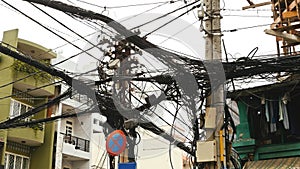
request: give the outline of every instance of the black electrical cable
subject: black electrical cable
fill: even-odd
[[[2,124],[3,125],[3,129],[10,128],[25,126],[28,126],[41,123],[54,121],[54,120],[66,118],[77,116],[85,114],[88,110],[95,111],[97,111],[92,108],[86,109],[85,111],[78,113],[67,113],[69,112],[73,112],[74,111],[71,111],[75,109],[69,110],[62,115],[49,118],[49,117],[41,119],[36,120],[33,122],[34,121],[28,122],[22,122],[18,121],[25,118],[23,117],[18,119],[19,116],[15,117],[15,122],[10,122],[6,121],[2,123],[0,123],[0,129]],[[47,103],[45,103],[46,107],[48,107],[62,100],[67,97],[62,98],[62,96],[61,95],[53,99],[57,100],[55,101],[52,100]],[[21,115],[26,116],[31,116],[37,113],[38,110],[34,110],[35,108],[30,110],[37,112],[30,115],[26,115],[30,113],[29,111]],[[88,101],[79,106],[78,108],[82,106],[83,105],[88,103]],[[72,95],[72,93],[68,93],[69,97],[73,96]],[[69,89],[64,93],[68,92]],[[44,105],[40,105],[39,107],[43,106]],[[53,103],[50,103],[51,102]]]
[[[140,88],[133,83],[131,83],[134,87],[138,88],[142,93],[149,97],[149,95],[141,90]],[[175,116],[169,111],[171,110],[169,110],[163,106],[159,104],[158,104],[160,107],[167,111],[170,115]],[[185,122],[180,119],[177,119],[184,124],[190,129],[192,128]],[[139,99],[134,96],[135,99],[138,100],[139,100]],[[160,90],[162,90],[161,88]]]
[[[170,36],[168,38],[158,44],[161,44],[167,41],[172,38],[173,38],[177,35],[184,31],[195,24],[195,23],[199,21],[197,19],[196,21],[183,28]]]
[[[150,5],[163,4],[167,2],[168,3],[173,3],[173,1],[171,0],[172,1],[168,1],[154,2],[150,3],[136,4],[126,5],[120,6],[116,6],[112,7],[114,6],[108,7],[105,8],[109,9],[124,8],[125,7],[134,7],[145,6]]]
[[[183,16],[187,14],[186,13],[191,11],[198,7],[200,5],[195,5],[197,6],[194,6],[190,9],[186,11],[178,16],[172,19],[166,23],[165,23],[162,25],[153,30],[145,35],[144,34],[144,38],[153,33],[169,24]]]
[[[108,154],[106,154],[107,152],[108,151],[103,151],[102,155],[101,156],[97,165],[96,166],[97,169],[99,167],[101,162],[102,162],[102,158],[106,155]],[[97,160],[98,158],[99,157],[96,158]],[[99,154],[97,155],[99,156]],[[100,151],[99,152],[100,154]]]
[[[230,11],[234,11],[247,12],[251,11],[251,12],[266,11],[270,12],[273,10],[269,9],[249,9],[245,10],[241,9],[234,9],[226,8],[221,10],[225,10],[226,12],[226,10]]]
[[[138,141],[134,144],[137,145],[141,142],[141,138],[142,139],[140,134],[138,132],[136,133],[139,138]]]
[[[228,60],[228,56],[225,44],[224,39],[222,39],[223,46],[225,54],[227,64],[229,61]],[[235,86],[234,81],[235,80],[231,79],[232,87],[233,85],[233,89],[235,92]],[[250,53],[249,52],[249,54],[250,54]],[[254,56],[254,55],[253,54],[253,56]]]
[[[161,117],[154,111],[150,109],[148,110],[150,111],[154,114],[165,123],[170,126],[171,126],[171,124],[165,120],[165,119]],[[191,141],[190,139],[181,132],[176,129],[173,130],[175,130],[181,135],[187,139]],[[132,95],[132,97],[136,99],[136,100],[142,104],[143,104],[143,102],[139,100],[137,100],[139,99],[135,97],[137,96]]]
[[[170,135],[172,135],[173,130],[176,118],[179,111],[178,103],[176,109],[174,116],[170,132]],[[174,169],[173,163],[172,160],[172,156],[171,147],[172,143],[170,141],[169,146],[169,161],[172,169]]]
[[[105,25],[101,24],[91,20],[89,22],[87,21],[85,22],[80,19],[77,18],[68,13],[64,12],[67,15],[78,22],[79,22],[84,25],[90,28],[98,31],[100,29],[94,25],[92,25],[92,23],[96,24],[96,25],[101,27],[101,29],[104,29],[113,34],[118,35],[120,35],[116,32],[114,32],[108,28],[105,27]],[[100,32],[108,36],[112,36],[102,30]]]
[[[145,6],[149,5],[153,5],[165,3],[173,3],[173,1],[171,0],[172,1],[167,1],[155,2],[149,3],[133,4],[128,5],[116,6],[102,6],[95,4],[80,0],[76,0],[79,2],[87,4],[93,6],[105,9],[114,9],[119,8],[134,7]]]
[[[139,37],[130,31],[128,30],[122,25],[110,18],[101,14],[90,11],[88,11],[84,9],[70,5],[65,4],[61,2],[56,1],[42,0],[25,0],[23,1],[32,2],[44,5],[73,15],[79,18],[90,19],[95,20],[99,20],[107,24],[116,31],[125,36],[128,41],[135,44],[135,45],[143,50],[145,50],[151,54],[155,56],[161,61],[166,64],[171,65],[176,64],[169,61],[167,62],[165,57],[169,58],[175,56],[180,57],[178,58],[187,59],[180,56],[170,52],[163,50],[159,48],[155,45]],[[152,50],[150,51],[146,49],[148,49],[155,49],[157,50]]]
[[[30,77],[41,72],[43,72],[43,70],[39,70],[41,71],[34,72],[27,75],[23,77],[8,83],[0,86],[0,88],[2,88],[15,83]],[[71,56],[63,60],[56,63],[57,64],[50,65],[50,67],[54,67],[71,59],[75,57],[81,55],[79,54],[85,53],[85,52],[90,50],[94,48],[95,47],[91,47],[87,49]],[[1,42],[2,43],[9,46],[10,47],[11,47],[10,45],[5,43]]]
[[[156,6],[142,12],[134,15],[132,16],[119,21],[121,23],[136,17],[151,11],[160,7],[169,3],[167,1],[166,3],[160,4]],[[179,0],[178,1],[174,1],[177,2],[181,0]]]
[[[198,58],[195,56],[188,54],[178,51],[168,48],[162,46],[158,46],[161,48],[168,51],[173,52],[178,54],[183,55],[187,57],[199,60],[201,58]]]
[[[17,96],[21,94],[30,92],[43,88],[57,84],[63,82],[62,80],[54,82],[47,84],[31,89],[29,89],[25,91],[20,92],[6,96],[0,98],[0,100],[1,100],[15,96]]]
[[[61,25],[65,28],[67,29],[78,36],[79,37],[90,44],[94,47],[99,49],[99,47],[91,42],[81,35],[69,27],[65,24],[60,21],[45,11],[34,4],[30,2],[29,3],[37,9],[42,12],[55,21]]]
[[[5,129],[6,127],[9,128],[10,124],[18,120],[26,118],[39,112],[45,108],[53,105],[60,101],[61,99],[65,98],[71,94],[73,90],[69,89],[68,90],[59,96],[46,103],[40,105],[26,112],[25,113],[18,116],[14,117],[13,118],[0,123],[0,129]]]
[[[260,24],[262,25],[257,25],[245,27],[236,28],[234,29],[224,30],[221,32],[235,32],[240,30],[249,29],[260,27],[268,26],[272,24]]]
[[[90,97],[93,97],[95,93],[94,92],[92,89],[85,85],[82,81],[74,79],[67,75],[63,72],[47,66],[38,62],[39,61],[33,60],[20,54],[19,53],[8,48],[0,45],[0,52],[7,55],[12,57],[21,61],[37,68],[48,73],[49,74],[53,76],[57,76],[63,79],[68,85],[73,87],[76,90],[82,94],[87,95]],[[94,70],[96,69],[92,70],[90,71],[96,71]],[[84,73],[89,73],[87,72],[86,72]]]
[[[102,163],[101,167],[99,168],[103,168],[103,167],[105,163],[106,158],[107,158],[108,155],[107,152]]]
[[[230,14],[228,15],[223,15],[221,16],[232,17],[251,17],[260,18],[258,17],[263,18],[272,18],[272,16],[268,16],[264,15],[265,16],[259,15],[238,15]]]
[[[0,49],[2,53],[6,54],[15,58],[19,60],[29,64],[49,73],[49,74],[61,77],[63,79],[70,85],[74,80],[70,79],[70,77],[66,75],[62,72],[45,66],[33,60],[27,60],[30,59],[23,56],[18,53],[11,50],[7,48],[0,46]],[[185,146],[182,142],[177,141],[173,138],[165,133],[161,131],[160,132],[162,135],[162,137],[168,140],[174,140],[177,146],[185,151],[190,153],[190,152],[189,148]],[[91,96],[92,92],[90,89],[84,92],[87,94],[91,94],[88,96]],[[155,125],[154,126],[151,122],[151,125],[147,127],[145,128],[149,128],[151,126],[151,130],[153,133],[153,130],[152,130]],[[84,87],[84,85],[82,86],[76,86],[79,87]],[[143,124],[141,125],[145,127],[145,124]],[[79,83],[78,80],[77,83]],[[88,89],[87,87],[86,89]]]
[[[169,151],[168,149],[169,155],[169,160],[171,167],[171,169],[175,169],[174,168],[172,160],[172,156],[171,147],[172,143],[170,141],[169,146]]]
[[[84,50],[82,49],[77,45],[74,44],[65,38],[53,31],[39,22],[23,12],[14,6],[4,0],[0,0],[12,8],[20,13],[26,17],[39,25],[50,32],[58,37],[63,40],[67,42],[76,48],[82,51]],[[98,60],[98,59],[89,53],[88,52],[84,52],[88,55],[97,60]]]
[[[190,6],[194,4],[195,4],[201,0],[196,0],[196,1],[186,5],[182,7],[176,9],[161,16],[153,19],[142,24],[134,27],[132,28],[129,29],[131,30],[136,29],[148,24],[155,21],[165,17],[180,10]]]
[[[0,129],[16,128],[17,127],[28,126],[43,123],[51,122],[56,120],[61,119],[67,118],[74,117],[86,114],[87,113],[91,113],[95,111],[96,110],[93,110],[89,109],[78,113],[73,113],[60,115],[58,116],[50,117],[42,119],[38,119],[33,121],[17,123],[8,124],[2,125],[4,124],[0,123]]]
[[[69,45],[69,43],[66,43],[61,45],[48,50],[48,51],[42,53],[37,56],[41,56],[50,52],[58,49],[63,47],[67,45]],[[83,36],[86,38],[98,32],[97,30],[96,32],[90,33],[86,35]],[[82,39],[80,38],[78,38],[71,41],[73,43],[78,41]],[[85,53],[82,51],[80,52],[78,53]]]

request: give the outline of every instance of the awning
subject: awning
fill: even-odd
[[[268,160],[252,161],[247,162],[243,168],[244,169],[285,169],[300,168],[300,157],[291,157],[293,158],[288,158],[272,159]]]

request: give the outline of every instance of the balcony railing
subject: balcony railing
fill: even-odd
[[[75,149],[81,150],[82,151],[89,152],[90,142],[90,141],[85,139],[70,135],[68,134],[62,133],[60,134],[64,135],[63,139],[65,143],[71,144],[75,146]]]

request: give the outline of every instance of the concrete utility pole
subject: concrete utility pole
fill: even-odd
[[[215,128],[207,130],[207,141],[215,141],[216,156],[216,160],[213,162],[208,162],[205,168],[215,169],[219,169],[227,165],[223,162],[227,161],[224,159],[225,155],[224,137],[220,136],[220,131],[224,121],[224,88],[222,85],[216,89],[213,89],[214,84],[211,82],[212,87],[212,91],[211,95],[207,99],[207,106],[206,113],[209,114],[205,116],[207,117],[206,121],[213,121],[215,124]],[[204,28],[206,32],[205,55],[205,60],[217,60],[221,62],[222,57],[221,46],[221,35],[222,37],[220,19],[221,21],[220,8],[220,0],[204,0],[204,3],[207,17],[204,18],[204,24],[205,24]],[[218,78],[218,75],[214,76]]]

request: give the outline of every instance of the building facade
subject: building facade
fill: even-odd
[[[53,82],[51,76],[43,72],[36,73],[39,71],[38,70],[28,65],[16,60],[9,56],[0,53],[1,62],[0,63],[0,78],[1,76],[0,85],[0,104],[1,106],[0,121],[4,121],[22,114],[38,105],[45,103],[54,95],[54,86],[49,84]],[[34,125],[26,127],[12,128],[0,130],[0,160],[2,168],[9,169],[38,169],[36,168],[50,169],[52,165],[52,154],[54,134],[54,123],[48,123],[44,125]],[[45,64],[50,64],[51,59],[55,58],[57,56],[52,51],[32,42],[18,38],[18,29],[10,30],[3,33],[2,45],[17,51],[21,53],[25,56],[29,56]],[[29,121],[47,117],[52,114],[52,109],[45,109],[36,114],[23,120],[24,121]],[[46,87],[39,88],[44,85]]]
[[[103,133],[102,125],[105,118],[99,114],[99,111],[94,113],[88,113],[74,117],[66,118],[60,120],[56,122],[55,132],[54,149],[54,164],[53,168],[58,169],[108,169],[108,158],[103,158],[102,154],[106,153],[105,146],[105,137]],[[60,102],[56,111],[56,115],[61,115],[69,113],[79,113],[91,107],[93,103],[87,96],[73,93],[71,98],[69,98]],[[68,87],[62,84],[56,87],[61,93],[66,91]]]
[[[236,139],[233,144],[233,146],[238,153],[245,168],[296,168],[300,166],[300,125],[298,121],[300,117],[298,112],[299,106],[299,83],[298,79],[291,78],[281,83],[277,83],[233,92],[229,94],[230,97],[235,99],[238,103],[240,123],[236,128]]]

